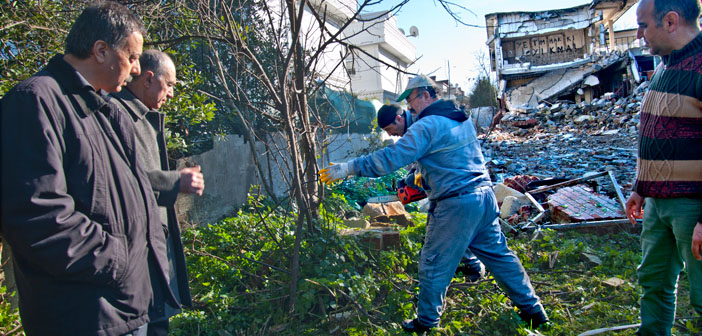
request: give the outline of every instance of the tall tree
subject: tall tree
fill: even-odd
[[[472,91],[470,95],[470,106],[474,108],[475,107],[481,107],[486,106],[497,107],[496,92],[495,88],[488,77],[480,77],[477,82]]]

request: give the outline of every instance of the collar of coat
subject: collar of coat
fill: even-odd
[[[78,112],[87,116],[92,114],[97,111],[108,112],[109,108],[108,104],[104,97],[96,92],[93,87],[81,79],[76,69],[64,60],[62,54],[58,54],[51,58],[45,70],[51,73],[60,86],[65,89],[67,94],[75,97],[74,102],[79,105]]]
[[[144,118],[148,113],[152,111],[140,100],[125,86],[120,92],[110,94],[115,98],[116,98],[123,104],[130,115],[135,122]]]

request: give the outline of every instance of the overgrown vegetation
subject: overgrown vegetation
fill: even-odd
[[[395,249],[379,251],[373,249],[359,237],[340,235],[338,230],[344,227],[338,214],[351,210],[346,202],[368,191],[369,181],[352,180],[336,186],[347,194],[332,193],[331,200],[321,212],[324,219],[321,232],[308,235],[301,249],[300,292],[296,311],[289,315],[284,305],[286,290],[284,270],[292,242],[284,232],[291,229],[296,219],[286,212],[278,212],[253,198],[248,208],[211,226],[187,230],[185,236],[194,294],[198,307],[173,319],[173,335],[242,335],[265,334],[298,335],[338,334],[351,335],[402,335],[399,321],[415,315],[415,298],[418,292],[417,261],[425,229],[426,214],[412,213],[416,226],[400,229],[401,246]],[[637,323],[639,290],[635,272],[640,259],[638,235],[622,231],[606,234],[545,231],[537,234],[523,233],[511,238],[508,244],[520,257],[553,322],[551,329],[539,330],[543,335],[576,335],[585,331],[604,327]],[[528,335],[528,331],[520,321],[510,302],[491,277],[473,284],[457,276],[447,294],[447,308],[440,327],[433,335]],[[681,278],[678,317],[694,316],[687,299],[687,281],[684,273]],[[680,319],[674,329],[677,335],[694,335],[699,333],[699,321]],[[615,334],[633,336],[635,329],[626,329]],[[384,184],[388,181],[372,181],[372,184]]]
[[[195,306],[172,319],[171,335],[404,335],[398,321],[415,316],[415,296],[418,292],[417,261],[425,230],[426,214],[412,212],[415,227],[400,228],[401,245],[395,249],[376,251],[361,237],[339,234],[343,227],[341,214],[353,210],[349,203],[363,199],[372,185],[380,193],[390,184],[391,178],[371,180],[353,179],[335,186],[322,209],[318,232],[306,232],[300,252],[300,279],[296,310],[290,313],[286,305],[288,292],[286,268],[294,242],[291,232],[297,220],[290,210],[273,207],[261,198],[250,197],[248,206],[233,216],[207,226],[187,229],[183,232]],[[520,257],[553,322],[551,329],[539,330],[543,335],[576,335],[585,331],[604,327],[637,323],[639,290],[635,272],[640,259],[638,235],[624,231],[606,234],[544,231],[537,234],[525,233],[510,236],[509,245]],[[509,300],[490,276],[474,284],[457,275],[447,294],[447,307],[440,327],[431,335],[529,335],[528,331],[519,319]],[[679,287],[679,317],[695,316],[687,298],[687,276],[683,273]],[[701,321],[694,319],[678,319],[674,332],[678,335],[699,335]],[[16,317],[6,304],[0,301],[0,332],[12,329]],[[612,334],[633,336],[635,329],[628,329]]]
[[[376,251],[356,236],[341,236],[338,230],[343,228],[340,215],[366,197],[384,192],[396,175],[380,179],[352,179],[335,186],[322,213],[321,233],[315,234],[305,233],[307,237],[301,251],[301,279],[297,310],[290,316],[283,304],[286,291],[284,270],[292,242],[283,232],[290,230],[295,220],[288,212],[272,209],[259,199],[250,198],[250,206],[232,217],[206,227],[187,230],[185,236],[193,290],[198,307],[173,319],[173,334],[178,335],[217,335],[224,331],[233,335],[270,334],[295,335],[316,335],[320,333],[359,335],[388,335],[403,334],[398,322],[415,315],[415,297],[418,292],[417,261],[425,229],[425,214],[413,212],[415,227],[401,229],[401,247],[392,250]],[[550,329],[540,331],[545,335],[576,335],[587,330],[637,322],[639,290],[635,272],[640,259],[638,235],[623,231],[607,234],[545,231],[535,235],[524,233],[511,237],[509,245],[519,255],[554,323]],[[521,323],[509,300],[490,277],[476,283],[468,283],[461,277],[456,277],[448,293],[447,308],[436,335],[525,335],[529,333]],[[679,316],[694,316],[686,298],[687,282],[683,274],[680,285]],[[680,320],[676,327],[677,335],[693,335],[700,330],[691,320]],[[635,328],[617,333],[621,335],[633,335]]]

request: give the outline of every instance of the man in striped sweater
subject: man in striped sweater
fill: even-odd
[[[702,36],[699,23],[701,0],[642,0],[637,10],[638,38],[643,37],[652,54],[662,56],[663,62],[656,70],[642,103],[636,180],[633,192],[626,203],[627,215],[634,225],[636,218],[644,218],[641,236],[642,260],[637,272],[642,290],[640,335],[670,335],[675,315],[677,278],[685,265],[690,285],[690,299],[692,307],[702,316]]]

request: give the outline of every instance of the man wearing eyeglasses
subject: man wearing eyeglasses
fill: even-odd
[[[418,317],[401,323],[407,332],[422,333],[437,327],[444,307],[446,292],[464,252],[469,248],[491,272],[507,293],[514,305],[520,309],[520,316],[530,327],[535,328],[548,322],[547,316],[518,257],[508,248],[497,219],[499,212],[474,126],[452,101],[438,99],[438,86],[424,74],[411,79],[398,101],[405,100],[416,118],[413,124],[397,142],[370,154],[345,163],[333,165],[320,171],[321,181],[328,183],[351,175],[373,177],[386,175],[412,162],[418,161],[417,166],[429,190],[428,197],[431,202],[424,244],[420,255],[419,268],[420,291],[418,301]]]

